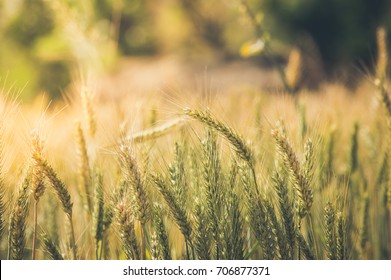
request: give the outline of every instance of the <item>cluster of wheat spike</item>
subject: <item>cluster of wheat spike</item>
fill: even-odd
[[[203,259],[391,259],[391,159],[390,144],[391,103],[387,90],[387,75],[388,60],[385,30],[378,31],[379,54],[374,83],[361,85],[355,94],[331,84],[314,93],[301,92],[294,96],[259,93],[227,94],[223,101],[226,119],[217,116],[218,106],[182,108],[177,118],[159,125],[155,108],[148,112],[142,104],[144,114],[135,115],[130,106],[123,109],[132,112],[142,125],[140,133],[130,133],[120,109],[109,110],[102,105],[95,104],[87,88],[81,90],[81,107],[70,108],[47,123],[51,138],[45,140],[42,131],[36,129],[26,137],[9,136],[19,122],[4,100],[1,129],[0,216],[0,259]],[[63,125],[80,116],[82,120],[71,126]],[[23,114],[31,114],[31,110],[22,107]],[[375,106],[367,108],[373,99]],[[101,129],[115,126],[120,129]]]

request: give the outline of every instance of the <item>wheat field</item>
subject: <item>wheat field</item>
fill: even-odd
[[[51,102],[42,94],[31,104],[20,103],[15,90],[2,86],[0,101],[0,259],[115,259],[166,259],[288,259],[310,260],[315,259],[391,259],[391,181],[390,144],[391,103],[387,87],[388,56],[384,30],[378,29],[378,59],[375,73],[367,75],[354,90],[337,83],[327,83],[312,91],[297,86],[300,75],[299,54],[292,52],[292,61],[282,73],[285,90],[229,91],[215,94],[206,87],[200,92],[187,88],[183,94],[178,92],[130,94],[111,100],[94,89],[93,83],[76,82],[62,101]]]
[[[250,92],[202,96],[195,93],[192,102],[171,96],[129,96],[119,104],[101,101],[84,86],[67,102],[50,105],[42,96],[32,105],[17,104],[9,93],[7,98],[2,97],[1,152],[1,259],[10,259],[390,259],[391,250],[391,206],[389,134],[390,101],[384,83],[375,85],[367,79],[354,92],[336,84],[325,85],[316,92],[302,91],[294,96],[282,93]]]

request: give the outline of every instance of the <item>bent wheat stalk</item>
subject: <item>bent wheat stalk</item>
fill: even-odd
[[[247,163],[251,170],[253,179],[255,183],[255,188],[258,195],[259,195],[259,191],[256,177],[255,166],[255,160],[254,155],[251,149],[242,137],[237,133],[233,129],[222,122],[212,117],[209,111],[199,111],[186,108],[184,112],[188,116],[202,123],[212,129],[218,132],[234,147],[235,151],[239,157],[243,159]]]

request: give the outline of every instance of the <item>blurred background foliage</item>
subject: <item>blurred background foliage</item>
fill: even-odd
[[[174,54],[188,60],[217,61],[223,62],[234,59],[240,59],[239,50],[243,43],[256,37],[251,21],[241,8],[242,4],[240,0],[89,0],[82,1],[72,0],[56,1],[44,0],[0,0],[0,75],[1,81],[21,90],[21,97],[27,101],[40,92],[45,92],[57,99],[70,83],[76,71],[110,71],[121,58],[131,56],[159,56]],[[291,47],[309,39],[318,50],[328,77],[335,75],[335,69],[349,70],[352,66],[363,65],[368,68],[372,66],[376,56],[375,31],[380,24],[391,30],[391,0],[330,0],[326,1],[306,0],[247,0],[249,5],[262,26],[268,33],[273,44],[274,55],[284,61]]]
[[[265,0],[261,1],[253,1],[255,6],[258,11],[264,11],[265,17],[265,25],[267,25],[274,36],[280,40],[290,43],[299,41],[304,37],[310,37],[319,49],[326,69],[331,69],[336,66],[347,65],[360,61],[366,64],[374,61],[375,39],[376,34],[375,31],[378,26],[383,25],[387,27],[391,27],[391,1],[387,0],[330,0],[326,1],[306,0]]]

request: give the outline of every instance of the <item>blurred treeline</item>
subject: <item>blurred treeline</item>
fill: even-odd
[[[122,56],[175,54],[188,59],[217,59],[221,60],[240,59],[238,50],[243,43],[255,38],[254,27],[242,8],[242,2],[238,0],[89,0],[82,1],[72,0],[52,1],[48,0],[0,0],[0,77],[3,84],[8,83],[21,90],[21,96],[25,99],[31,98],[34,94],[44,91],[54,97],[60,96],[80,68],[108,71]],[[246,0],[260,24],[270,35],[275,55],[284,59],[292,46],[308,40],[318,49],[327,73],[332,73],[332,69],[355,65],[365,65],[370,68],[376,56],[375,37],[376,26],[382,25],[391,30],[391,0],[330,0],[326,1],[308,0]]]

